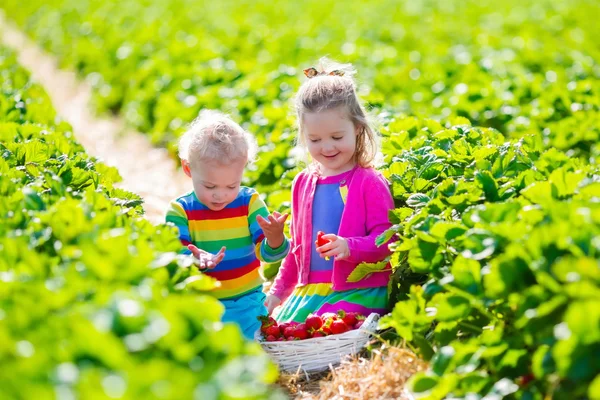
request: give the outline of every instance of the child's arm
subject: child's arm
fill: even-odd
[[[290,252],[284,259],[269,291],[269,294],[276,297],[280,303],[289,297],[298,281],[298,267],[295,254]],[[293,250],[295,245],[294,242],[295,232],[294,227],[295,221],[293,220],[290,227],[290,246]],[[272,308],[269,312],[279,304],[271,304]]]
[[[280,261],[286,256],[290,248],[290,243],[283,233],[283,224],[288,215],[269,215],[269,212],[263,200],[259,196],[256,192],[252,194],[248,207],[248,222],[253,241],[257,247],[256,253],[260,260],[269,263]],[[260,221],[269,221],[269,237],[266,237]],[[277,234],[280,229],[281,237]],[[276,246],[274,249],[270,244]],[[270,240],[275,243],[269,243]]]
[[[378,262],[383,260],[392,253],[387,245],[391,240],[381,246],[375,244],[376,238],[391,226],[388,217],[388,211],[394,208],[393,200],[386,181],[382,176],[376,175],[368,184],[361,188],[364,198],[366,235],[358,237],[343,237],[332,234],[326,234],[321,237],[326,243],[322,243],[318,240],[316,244],[318,252],[322,258],[333,257],[337,260],[345,260],[353,263],[368,262]]]
[[[189,227],[187,215],[182,205],[176,201],[172,201],[169,206],[166,216],[166,223],[172,223],[178,228],[179,234],[179,238],[183,246],[183,248],[179,251],[183,254],[192,255],[198,260],[197,264],[200,269],[212,269],[224,258],[225,252],[225,246],[215,255],[214,255],[196,247],[192,242]]]
[[[289,297],[298,282],[299,268],[295,252],[301,251],[301,246],[299,246],[297,233],[295,228],[300,222],[298,219],[298,208],[297,199],[299,198],[297,181],[303,176],[302,172],[295,177],[292,183],[292,220],[290,226],[290,252],[283,261],[269,291],[270,296],[266,299],[276,297],[276,301],[271,300],[271,304],[266,305],[272,307],[269,311],[277,305]]]
[[[191,250],[187,246],[192,244],[189,228],[188,220],[187,215],[183,207],[179,202],[175,201],[171,201],[168,209],[166,215],[166,223],[172,223],[178,228],[179,234],[179,238],[183,246],[180,252],[184,254],[192,254]]]
[[[388,214],[389,210],[394,209],[394,202],[387,181],[379,174],[366,185],[362,189],[365,197],[366,215],[366,220],[365,220],[367,235],[363,237],[350,237],[346,238],[348,246],[349,254],[346,260],[352,262],[378,262],[383,260],[391,254],[387,244],[392,240],[378,247],[375,243],[377,237],[393,225],[389,221]]]

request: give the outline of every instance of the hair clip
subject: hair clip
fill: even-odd
[[[344,76],[344,71],[342,70],[334,70],[328,73],[323,72],[319,73],[317,69],[313,67],[311,67],[303,70],[304,73],[306,77],[311,78],[312,78],[316,76],[326,75],[333,76]]]
[[[303,70],[304,73],[306,77],[311,78],[315,77],[315,76],[319,75],[319,73],[316,68],[312,67],[311,67]]]

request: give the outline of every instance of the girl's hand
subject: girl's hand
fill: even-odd
[[[330,242],[316,248],[316,249],[319,254],[322,258],[331,257],[335,257],[336,260],[342,260],[349,257],[350,253],[347,240],[343,237],[332,234],[326,234],[321,237]]]
[[[267,244],[273,249],[280,247],[284,243],[285,237],[283,232],[284,230],[285,222],[289,215],[290,214],[281,214],[276,211],[268,216],[268,219],[263,218],[262,216],[258,215],[256,219],[264,234],[267,240]]]
[[[264,304],[265,305],[267,309],[268,315],[270,315],[275,308],[281,304],[281,300],[276,296],[271,294],[267,296],[265,301]]]
[[[192,253],[195,258],[198,259],[198,267],[201,269],[212,269],[216,267],[218,263],[222,261],[225,255],[225,247],[222,247],[217,254],[214,255],[199,248],[192,244],[189,244],[187,247]]]

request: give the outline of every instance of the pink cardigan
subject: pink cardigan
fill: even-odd
[[[343,260],[334,260],[332,281],[334,290],[339,291],[354,289],[387,286],[392,270],[374,273],[358,282],[348,284],[347,277],[360,262],[379,262],[391,254],[388,245],[393,239],[378,248],[375,243],[376,237],[391,226],[387,212],[395,207],[386,179],[377,171],[371,168],[356,167],[348,179],[348,194],[340,223],[338,235],[347,239],[351,256]],[[311,246],[315,246],[312,239],[312,209],[318,174],[305,169],[294,179],[292,187],[292,221],[290,230],[291,238],[291,251],[284,260],[269,292],[283,301],[291,294],[295,287],[307,285],[310,267]]]

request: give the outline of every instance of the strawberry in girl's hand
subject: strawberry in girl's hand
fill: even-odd
[[[323,320],[319,316],[311,314],[307,318],[305,323],[306,325],[309,329],[318,330],[323,324]]]
[[[340,334],[349,331],[350,329],[343,320],[335,320],[331,325],[331,330],[332,334]]]
[[[318,231],[317,234],[317,239],[315,243],[316,245],[316,247],[320,247],[330,242],[330,240],[323,238],[323,234],[324,235],[326,234],[322,231]],[[326,256],[328,257],[325,257],[325,260],[329,261],[330,257]]]

